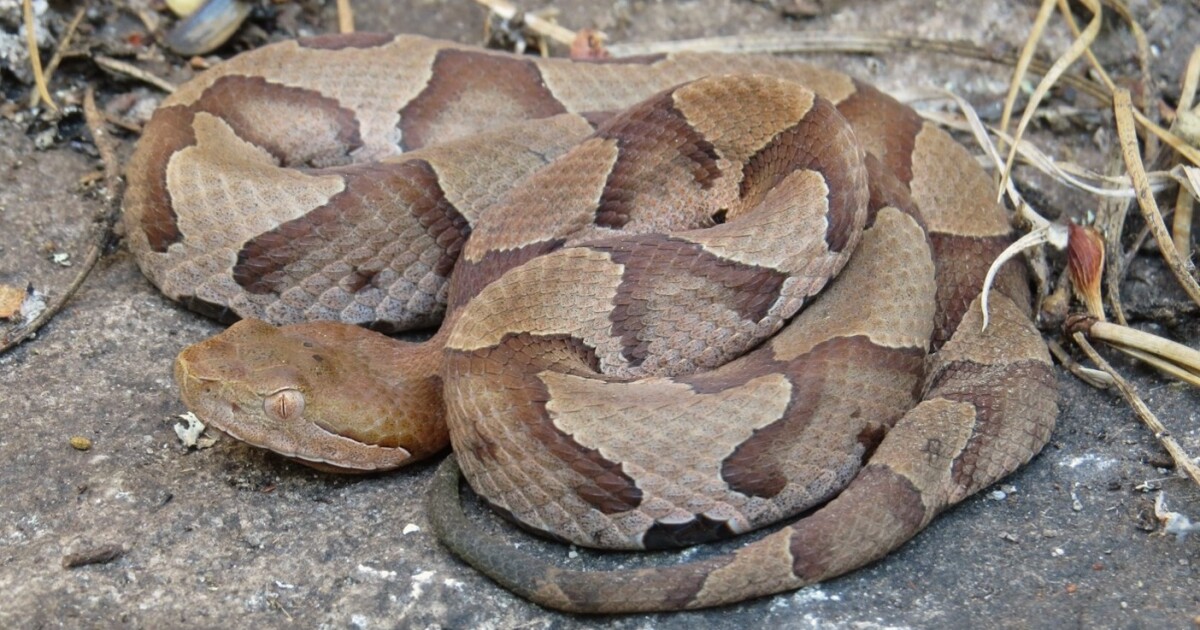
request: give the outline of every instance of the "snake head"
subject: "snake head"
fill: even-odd
[[[276,327],[256,319],[242,320],[219,335],[184,349],[175,360],[175,377],[185,404],[205,423],[237,439],[322,470],[341,472],[370,472],[395,468],[438,452],[449,442],[440,400],[440,378],[421,368],[422,361],[405,360],[404,351],[418,349],[420,344],[405,344],[352,325],[323,322]]]

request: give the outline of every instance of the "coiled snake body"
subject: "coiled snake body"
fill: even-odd
[[[436,480],[429,518],[447,546],[503,585],[545,606],[586,613],[707,607],[789,589],[852,570],[901,545],[944,509],[1026,463],[1048,440],[1057,412],[1055,376],[1032,322],[1024,269],[1007,264],[991,297],[990,326],[982,333],[978,294],[989,262],[1008,244],[1010,228],[985,176],[962,146],[880,92],[843,75],[785,59],[694,54],[584,63],[510,56],[417,37],[358,34],[280,43],[236,57],[183,86],[155,113],[130,165],[125,219],[130,243],[143,270],[167,295],[203,312],[242,322],[179,355],[175,371],[185,402],[205,420],[235,437],[318,467],[360,471],[393,468],[441,451],[449,439],[468,482],[493,508],[526,526],[583,546],[634,549],[688,545],[744,532],[806,512],[802,519],[733,553],[671,567],[592,573],[557,569],[476,535],[457,504],[458,472],[450,458]],[[431,326],[446,318],[428,343],[400,343],[352,323],[389,331]]]

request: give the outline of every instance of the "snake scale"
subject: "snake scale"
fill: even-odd
[[[125,221],[130,246],[144,272],[166,295],[206,314],[239,323],[180,354],[175,372],[184,400],[203,420],[233,437],[319,468],[360,472],[394,468],[454,448],[433,482],[429,515],[435,532],[451,550],[504,586],[546,607],[581,612],[672,610],[719,605],[811,584],[878,559],[916,534],[941,511],[1018,468],[1047,443],[1058,411],[1055,374],[1031,318],[1026,272],[1018,262],[1003,267],[990,300],[990,327],[981,332],[980,289],[989,262],[1010,242],[1010,226],[976,160],[944,133],[868,84],[792,60],[731,55],[677,54],[588,62],[520,57],[412,36],[358,34],[287,41],[240,55],[192,79],[164,102],[148,125],[128,169]],[[476,493],[503,516],[558,540],[610,549],[658,549],[698,544],[797,517],[794,523],[731,552],[664,567],[586,573],[545,563],[479,534],[458,503],[459,467]],[[434,326],[434,337],[419,343],[394,340],[380,333]]]

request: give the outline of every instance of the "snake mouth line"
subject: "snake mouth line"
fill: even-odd
[[[335,472],[367,473],[393,468],[413,458],[411,452],[401,447],[389,447],[367,444],[331,432],[310,421],[304,421],[289,431],[247,431],[231,417],[239,411],[237,403],[228,403],[228,411],[219,413],[212,403],[196,405],[193,411],[203,423],[232,438],[254,447],[271,451],[289,459],[324,470]],[[326,446],[323,450],[334,453],[329,456],[301,446],[297,443],[302,441],[313,442]]]

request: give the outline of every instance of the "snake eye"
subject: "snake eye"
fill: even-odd
[[[300,418],[303,413],[305,405],[304,395],[296,389],[283,389],[268,396],[264,402],[264,411],[268,417],[283,422],[292,421]]]

